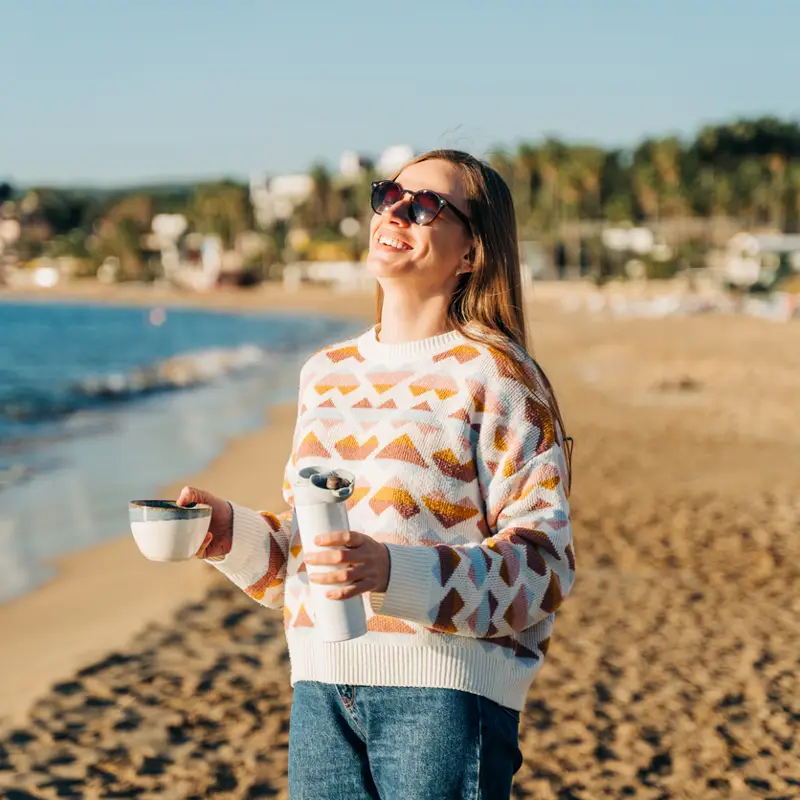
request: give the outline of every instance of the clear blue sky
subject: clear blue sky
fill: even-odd
[[[334,163],[345,148],[374,153],[392,143],[408,143],[420,149],[449,144],[481,153],[496,143],[509,145],[549,133],[611,145],[627,146],[646,134],[691,134],[704,123],[745,115],[800,116],[800,38],[800,0],[370,0],[0,0],[0,176],[22,183],[111,183],[286,171],[306,168],[317,159]]]

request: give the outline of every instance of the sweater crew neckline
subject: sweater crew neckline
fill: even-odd
[[[374,326],[361,336],[358,343],[360,352],[367,357],[378,359],[384,362],[406,359],[407,360],[434,354],[464,342],[466,338],[456,330],[425,339],[393,344],[382,343],[377,337],[378,327]]]

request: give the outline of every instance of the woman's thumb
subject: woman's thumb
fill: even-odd
[[[182,506],[186,506],[195,503],[202,503],[207,501],[205,499],[206,493],[201,490],[186,485],[182,490],[178,498],[177,505]]]

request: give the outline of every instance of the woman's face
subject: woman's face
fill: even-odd
[[[367,267],[383,285],[399,278],[405,283],[412,282],[427,294],[452,289],[457,271],[470,269],[465,262],[472,245],[471,239],[464,225],[450,208],[444,208],[430,224],[423,226],[411,222],[409,218],[410,195],[405,195],[404,199],[382,213],[373,216],[370,227],[370,242]],[[436,192],[466,215],[468,207],[460,174],[456,166],[444,160],[431,160],[411,165],[402,171],[396,180],[404,188],[416,191],[426,189]]]

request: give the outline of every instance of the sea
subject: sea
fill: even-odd
[[[202,468],[217,456],[231,438],[262,426],[269,406],[295,400],[299,370],[306,358],[320,347],[357,335],[365,326],[332,318],[271,313],[231,313],[158,307],[135,308],[13,300],[0,302],[0,603],[30,591],[53,575],[53,559],[123,534],[128,528],[127,501],[157,497],[162,486]],[[265,454],[265,458],[286,458],[286,453]]]

